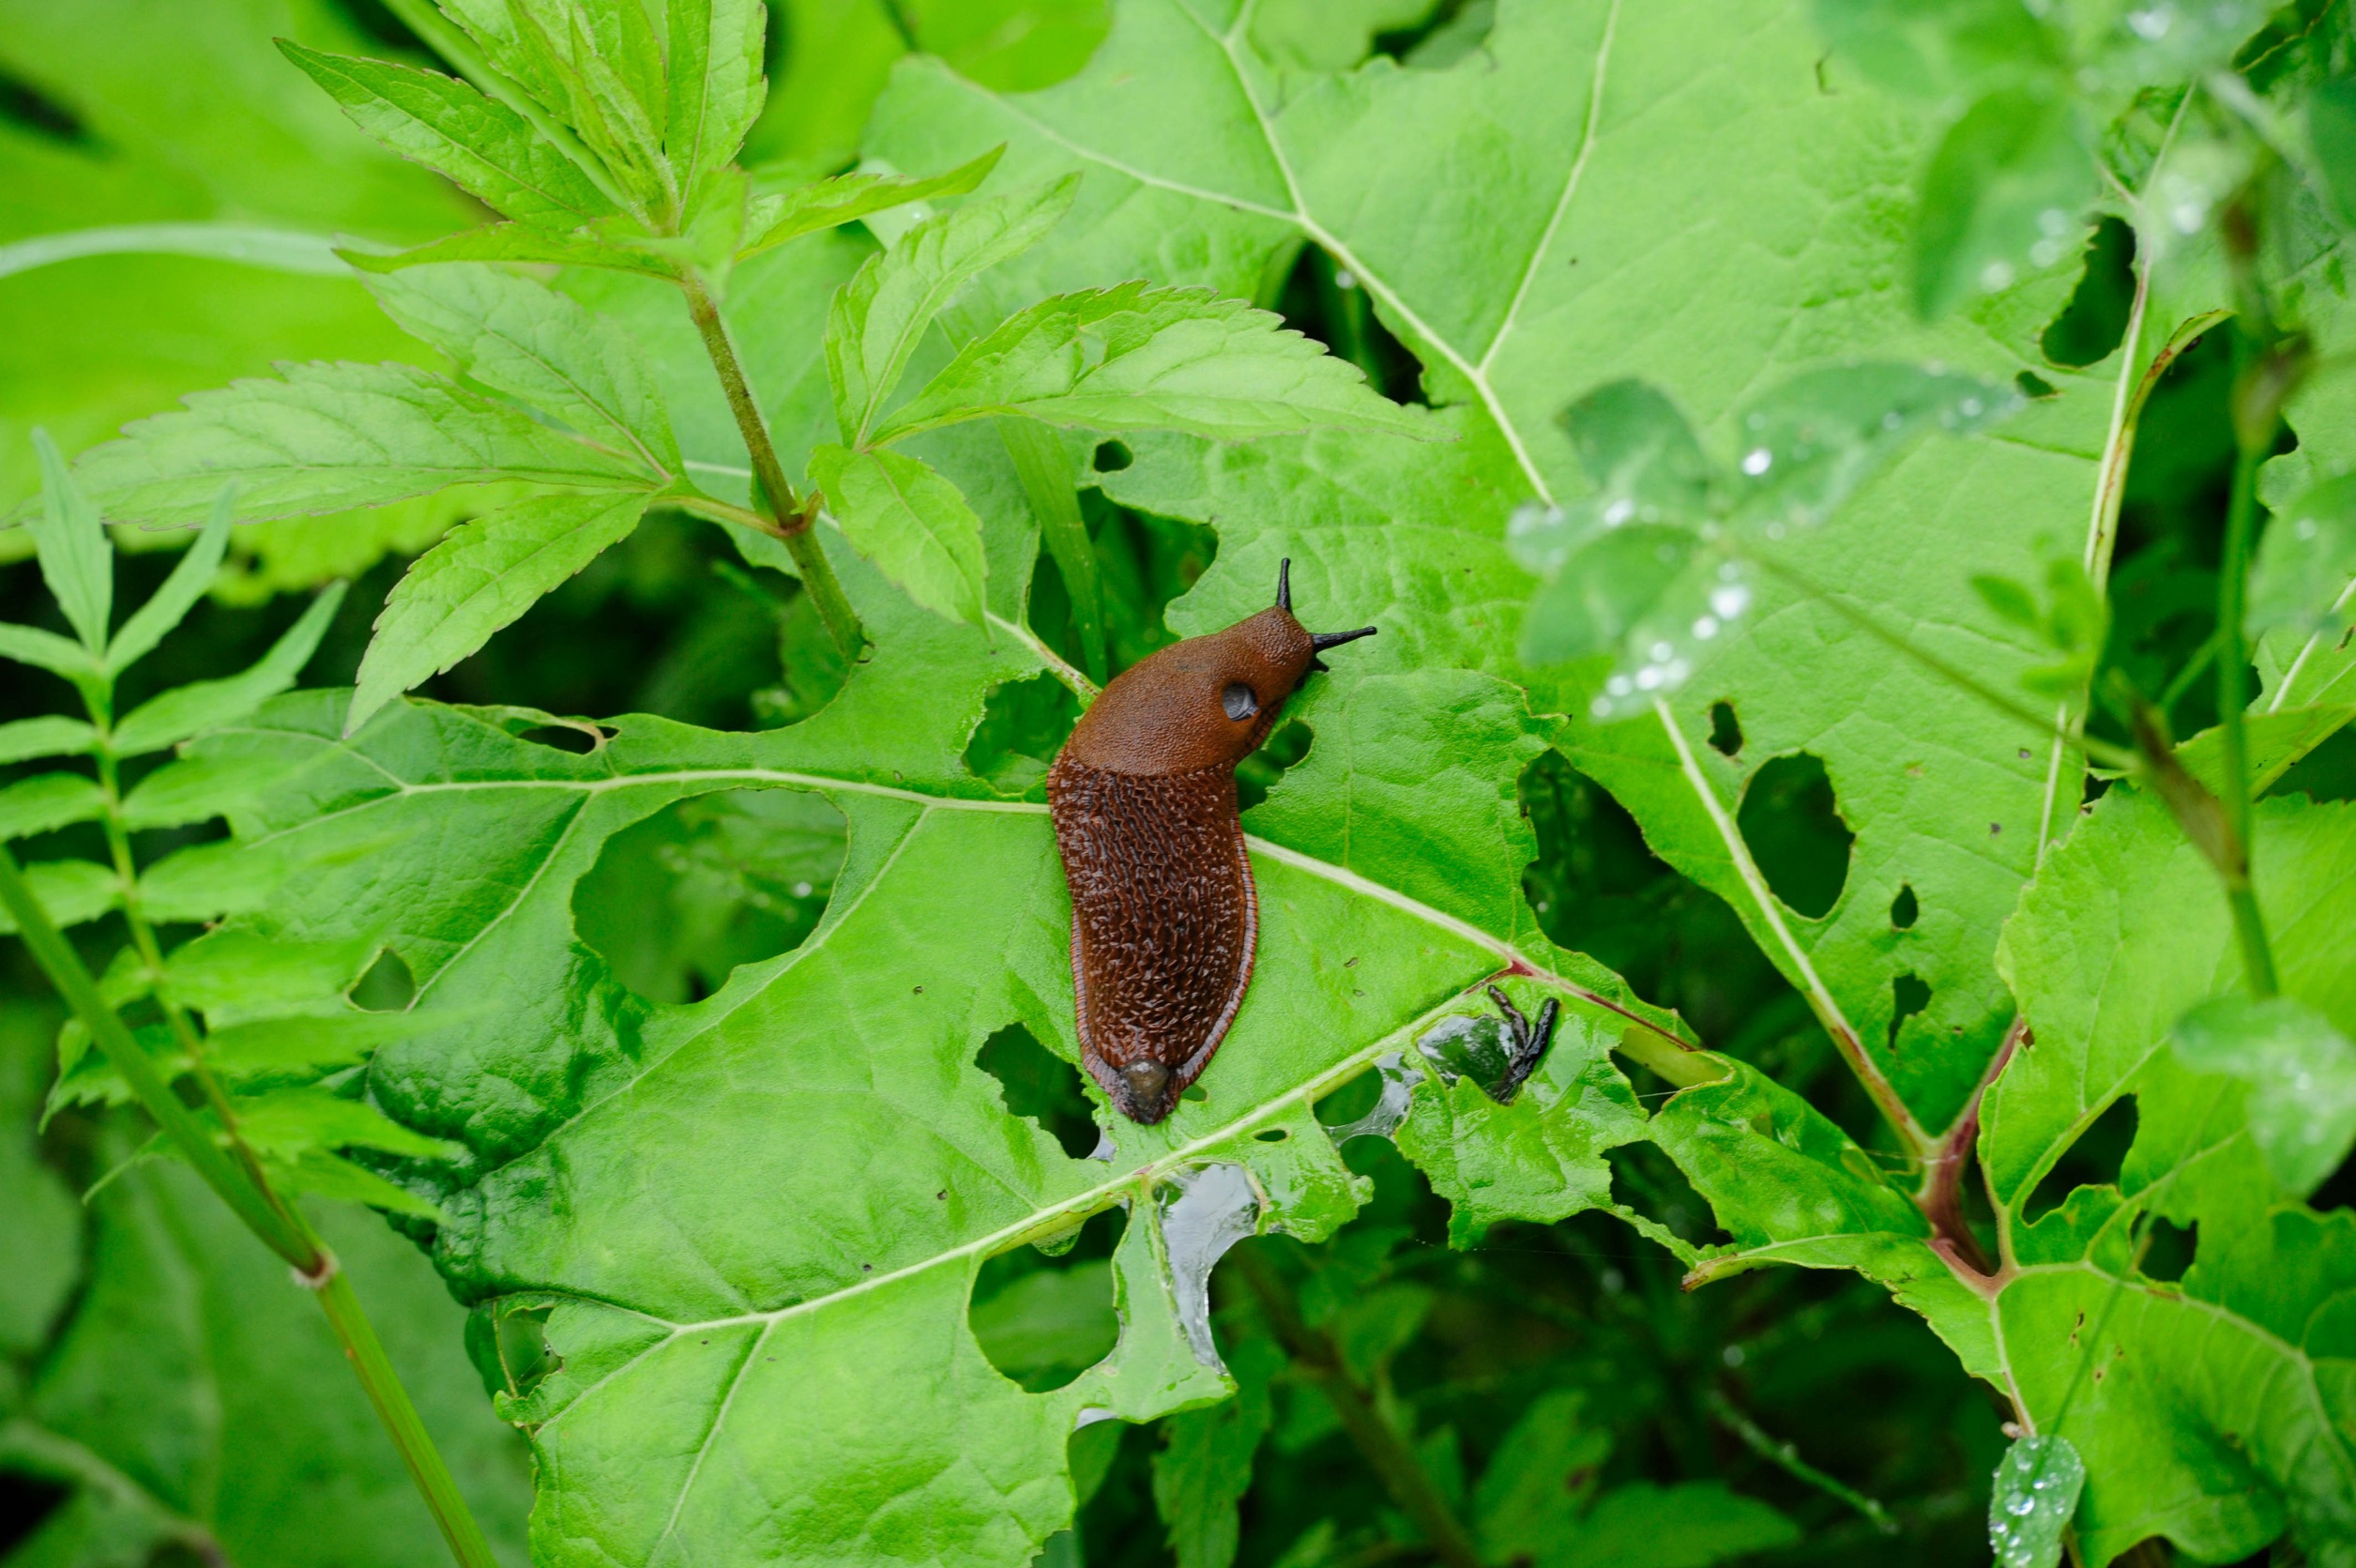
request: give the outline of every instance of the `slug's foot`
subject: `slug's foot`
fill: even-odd
[[[1517,1009],[1498,986],[1492,984],[1485,989],[1499,1012],[1512,1041],[1505,1074],[1496,1083],[1482,1085],[1486,1092],[1500,1104],[1510,1104],[1521,1087],[1543,1058],[1551,1043],[1560,1011],[1558,998],[1548,998],[1534,1024]]]

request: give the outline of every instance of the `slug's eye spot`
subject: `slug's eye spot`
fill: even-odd
[[[1227,716],[1232,720],[1240,722],[1256,716],[1260,710],[1260,705],[1255,693],[1248,684],[1239,681],[1227,684],[1222,693],[1222,705]]]

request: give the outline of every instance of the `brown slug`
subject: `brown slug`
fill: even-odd
[[[1256,899],[1239,814],[1235,766],[1265,741],[1287,699],[1313,670],[1325,670],[1318,652],[1377,631],[1309,633],[1292,615],[1288,559],[1281,567],[1275,605],[1221,632],[1182,641],[1153,654],[1111,681],[1078,723],[1046,777],[1052,818],[1073,908],[1072,946],[1077,1024],[1085,1066],[1124,1116],[1142,1123],[1159,1123],[1205,1068],[1232,1022],[1251,978],[1256,940]]]

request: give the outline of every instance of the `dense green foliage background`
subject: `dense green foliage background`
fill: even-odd
[[[515,1561],[532,1501],[524,1446],[477,1393],[546,1423],[631,1363],[629,1330],[598,1315],[643,1286],[685,1323],[792,1302],[846,1257],[735,1191],[650,1218],[615,1195],[783,1137],[839,1151],[901,1125],[761,1120],[771,1089],[723,1052],[763,1028],[794,1031],[796,1072],[824,1071],[829,1008],[891,1038],[903,980],[1005,1014],[972,1058],[987,1078],[891,1058],[919,1106],[986,1094],[1011,1210],[1004,1235],[1057,1203],[1091,1216],[1065,1244],[979,1255],[965,1315],[989,1366],[944,1350],[940,1380],[973,1390],[973,1446],[1060,1448],[1084,1400],[1157,1418],[1083,1426],[1067,1447],[1080,1510],[1046,1561],[1371,1567],[1426,1550],[1376,1446],[1348,1427],[1354,1400],[1490,1560],[1609,1564],[1980,1562],[2008,1408],[1958,1360],[1953,1306],[1892,1300],[1905,1268],[1832,1256],[1683,1288],[1694,1248],[1789,1241],[1694,1155],[1723,1126],[1851,1167],[1861,1209],[1906,1159],[1762,934],[1760,909],[1801,916],[1805,949],[1900,1094],[1936,1130],[1967,1104],[2014,997],[2075,997],[2032,941],[2132,881],[2166,819],[2121,805],[2077,848],[2081,897],[2031,898],[2015,969],[1992,956],[2045,834],[2031,823],[2046,754],[1926,802],[1879,788],[1884,729],[2008,756],[2019,738],[1870,644],[1833,636],[1803,606],[1764,617],[1757,646],[1690,696],[1689,747],[1715,747],[1740,842],[1772,896],[1740,911],[1626,728],[1541,729],[1502,699],[1506,647],[1482,622],[1530,586],[1497,546],[1509,497],[1499,475],[1574,473],[1554,409],[1610,373],[1665,383],[1712,419],[1784,372],[1830,356],[1955,361],[2009,379],[2029,405],[2002,447],[1928,447],[1836,537],[1842,581],[2011,673],[2035,650],[1957,626],[1970,570],[2034,575],[2047,510],[2063,547],[2135,296],[2135,240],[2119,222],[1967,320],[1923,327],[1887,268],[1924,125],[1830,65],[1824,92],[1852,96],[1817,118],[1762,88],[1740,134],[1786,138],[1743,162],[1703,158],[1724,128],[1681,91],[1735,101],[1747,38],[1764,81],[1817,47],[1805,19],[1732,6],[1693,60],[1673,33],[1615,9],[1629,70],[1653,72],[1660,123],[1627,132],[1708,165],[1709,222],[1690,232],[1641,189],[1649,164],[1602,170],[1625,219],[1568,265],[1608,268],[1609,317],[1563,306],[1526,358],[1478,357],[1489,404],[1552,445],[1519,467],[1467,417],[1406,458],[1374,436],[1218,449],[1191,436],[1073,437],[1115,668],[1264,600],[1280,533],[1323,595],[1314,625],[1400,610],[1365,686],[1331,689],[1245,770],[1252,830],[1340,865],[1426,858],[1418,892],[1756,1071],[1676,1129],[1644,1122],[1672,1087],[1625,1066],[1600,1009],[1568,1019],[1543,1089],[1578,1121],[1468,1131],[1488,1111],[1470,1088],[1336,1156],[1298,1152],[1376,1106],[1376,1073],[1317,1074],[1488,972],[1486,949],[1444,951],[1262,864],[1263,897],[1379,956],[1354,975],[1308,939],[1264,952],[1260,987],[1295,1055],[1221,1093],[1297,1105],[1251,1136],[1295,1144],[1268,1180],[1298,1180],[1290,1234],[1242,1241],[1210,1286],[1233,1400],[1158,1413],[1216,1389],[1183,1351],[1090,1372],[1135,1321],[1147,1232],[1050,1158],[1097,1142],[1031,944],[920,939],[943,922],[1047,922],[1031,818],[981,810],[1034,786],[1078,704],[1005,629],[1074,664],[1086,654],[1056,562],[1019,530],[1020,558],[989,562],[994,633],[932,617],[843,558],[880,651],[871,706],[797,732],[835,693],[833,668],[805,596],[711,523],[662,508],[418,695],[474,710],[395,704],[344,752],[401,792],[462,758],[587,799],[610,765],[544,716],[655,715],[623,729],[624,770],[854,780],[866,800],[648,782],[569,858],[566,826],[403,801],[384,839],[328,845],[289,926],[327,929],[340,901],[388,895],[341,877],[381,852],[418,890],[432,858],[514,852],[483,874],[570,893],[539,902],[463,981],[583,1043],[568,1062],[541,1063],[486,1025],[457,1051],[387,1052],[371,1092],[403,1122],[470,1146],[452,1169],[401,1174],[456,1209],[476,1182],[510,1184],[441,1234],[433,1262],[356,1210],[330,1226],[495,1542]],[[1000,312],[1152,266],[1152,281],[1210,283],[1274,310],[1403,405],[1479,403],[1459,349],[1500,302],[1415,268],[1473,266],[1483,222],[1391,260],[1463,318],[1408,324],[1348,266],[1335,232],[1397,239],[1350,157],[1459,138],[1516,169],[1508,143],[1576,109],[1565,64],[1591,46],[1530,8],[1429,0],[1269,3],[1252,12],[1245,47],[1269,69],[1382,84],[1382,112],[1304,92],[1298,129],[1331,164],[1300,234],[1260,206],[1269,172],[1223,137],[1219,100],[1169,30],[1183,8],[786,0],[774,8],[768,105],[743,160],[815,177],[864,154],[932,173],[1015,144],[991,190],[1056,174],[1072,140],[1197,138],[1199,187],[1097,177],[1054,243],[979,291]],[[127,1156],[129,1119],[101,1104],[42,1114],[60,1013],[13,942],[0,948],[0,1206],[26,1218],[0,1276],[0,1555],[10,1564],[421,1562],[439,1549],[309,1305],[179,1171],[159,1164],[117,1175],[85,1207],[72,1199]],[[432,58],[392,12],[368,0],[0,0],[0,244],[68,229],[206,221],[423,242],[481,214],[435,176],[377,151],[269,45],[287,35],[317,49]],[[0,274],[0,504],[38,487],[37,423],[68,449],[280,360],[396,360],[448,370],[354,279],[141,251]],[[302,684],[347,688],[407,560],[510,494],[454,494],[239,527],[215,595],[124,682],[119,705],[248,667],[312,601],[307,589],[349,577]],[[2142,416],[2110,577],[2109,663],[2156,692],[2212,632],[2222,508],[2232,463],[2224,334],[2200,341],[2165,373]],[[817,344],[834,290],[878,241],[859,227],[742,264],[729,303],[780,433],[805,456],[830,427]],[[571,1448],[544,1445],[536,1531],[550,1557],[611,1530],[660,1560],[630,1487],[651,1408],[692,1428],[709,1390],[668,1387]],[[1458,737],[1518,769],[1436,787],[1447,832],[1370,850],[1326,843],[1333,793],[1432,782],[1339,757],[1453,758]],[[732,440],[716,398],[679,392],[678,349],[639,278],[568,273],[565,291],[643,333],[691,464]],[[1021,1544],[1004,1520],[956,1535],[970,1491],[1001,1493],[1027,1526],[1055,1514],[1054,1486],[1011,1464],[985,1484],[942,1483],[894,1550],[1006,1554]],[[341,699],[291,696],[206,755],[292,777],[339,741]],[[547,1142],[589,1118],[617,1061],[646,1054],[698,1074],[677,1099],[551,1157]],[[792,1411],[856,1409],[886,1440],[929,1394],[808,1371],[764,1461],[816,1464],[795,1448]],[[910,936],[814,980],[768,963],[842,918],[839,876]],[[1364,516],[1462,514],[1401,547],[1395,601],[1352,602],[1388,577],[1351,537],[1315,537],[1345,495]],[[398,1008],[497,921],[424,930],[354,992]],[[2023,1209],[2120,1180],[2136,1128],[2105,1117]],[[631,1234],[531,1229],[557,1164],[615,1173],[588,1211]],[[329,818],[360,785],[235,797],[239,837]],[[1440,73],[1521,26],[1533,59],[1476,114]],[[2296,763],[2272,795],[2356,800],[2356,744],[2343,732]],[[1005,463],[935,435],[992,529],[1022,504]],[[980,805],[953,829],[889,797],[922,766]],[[0,620],[65,630],[32,564],[0,576]],[[150,591],[177,543],[121,528],[121,603]],[[747,1302],[713,1237],[765,1237],[776,1297]],[[2212,893],[2194,866],[2166,884],[2197,970]],[[961,1438],[911,1439],[904,1496],[923,1500]],[[1126,124],[1113,89],[1159,69],[1168,123]],[[47,678],[11,674],[0,722],[55,711]],[[811,1338],[802,1354],[931,1332],[896,1320]],[[1979,807],[1998,822],[1972,853],[1920,847]],[[141,838],[143,858],[224,836],[220,821],[175,825]],[[2175,734],[2216,718],[2211,685],[2170,693]],[[28,841],[27,855],[100,855],[87,824]],[[1762,282],[1721,312],[1670,310],[1732,275]],[[1538,196],[1502,176],[1478,192],[1518,224]],[[2312,934],[2297,961],[2318,974],[2348,957],[2345,936]],[[1045,130],[1011,96],[1072,83]],[[82,928],[94,965],[121,944],[113,917]],[[1463,556],[1483,574],[1461,598],[1434,587]],[[2347,1170],[2309,1198],[2318,1211],[2349,1200]]]

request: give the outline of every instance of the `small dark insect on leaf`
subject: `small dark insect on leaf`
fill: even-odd
[[[1558,1023],[1560,1008],[1558,1000],[1549,997],[1541,1011],[1534,1026],[1512,1002],[1499,987],[1492,984],[1485,989],[1504,1018],[1514,1045],[1505,1076],[1496,1084],[1483,1086],[1487,1093],[1500,1104],[1510,1104],[1520,1088],[1545,1055]]]

